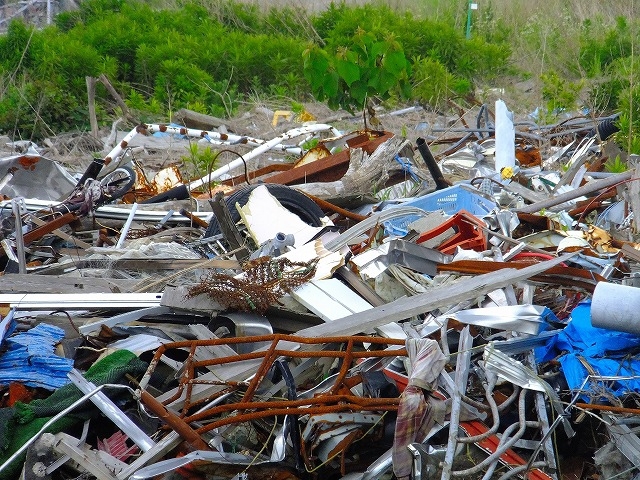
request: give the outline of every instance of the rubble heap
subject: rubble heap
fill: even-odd
[[[474,128],[465,121],[432,129],[414,142],[385,131],[340,131],[327,123],[300,124],[269,140],[173,125],[139,125],[81,175],[75,175],[34,148],[0,159],[2,261],[0,341],[0,478],[134,480],[150,478],[272,479],[491,478],[565,479],[636,478],[640,463],[640,440],[637,435],[640,304],[638,222],[640,207],[640,166],[611,139],[614,116],[589,120],[577,117],[552,126],[513,123],[502,104],[481,107]],[[175,164],[149,178],[131,143],[149,137],[177,142],[195,140],[235,154],[229,163],[211,166],[204,176],[186,179]],[[261,167],[253,165],[265,152],[282,156]],[[611,164],[627,166],[616,174]]]

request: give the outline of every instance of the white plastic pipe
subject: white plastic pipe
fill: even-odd
[[[592,299],[591,306],[591,322],[594,327],[640,335],[640,288],[605,282],[599,282],[596,286]]]
[[[138,205],[137,203],[133,203],[128,217],[126,222],[121,231],[119,239],[116,245],[117,249],[121,248],[125,240],[135,215]]]
[[[240,167],[243,163],[243,159],[247,161],[256,157],[261,154],[274,148],[284,140],[294,138],[306,134],[330,130],[334,129],[330,125],[324,124],[313,124],[293,129],[264,143],[248,153],[243,155],[243,158],[239,158],[217,169],[210,174],[192,182],[189,185],[189,190],[193,190],[205,185],[227,173],[234,168]]]

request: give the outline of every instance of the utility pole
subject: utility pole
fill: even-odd
[[[478,9],[478,5],[473,1],[475,0],[468,0],[467,25],[466,23],[466,38],[470,40],[471,32],[471,31],[472,10],[476,10]]]

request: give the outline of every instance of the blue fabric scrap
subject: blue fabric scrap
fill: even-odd
[[[568,385],[572,390],[579,389],[590,373],[585,363],[599,376],[620,377],[614,380],[591,382],[584,387],[591,390],[591,394],[583,397],[593,401],[602,398],[602,394],[612,394],[618,397],[633,392],[640,392],[640,336],[622,332],[593,327],[590,316],[591,302],[580,303],[572,312],[570,321],[563,331],[554,337],[544,346],[536,349],[536,357],[540,363],[557,357]]]
[[[0,356],[0,383],[5,385],[15,381],[31,387],[37,387],[54,390],[68,383],[67,373],[73,368],[73,360],[54,355],[54,346],[64,338],[64,330],[55,326],[42,323],[27,331],[14,336],[7,339],[8,350]]]

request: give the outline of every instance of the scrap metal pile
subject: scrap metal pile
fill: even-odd
[[[610,136],[614,118],[574,118],[546,128],[530,122],[514,125],[499,103],[479,109],[475,128],[463,121],[443,128],[448,136],[408,140],[384,131],[340,132],[328,124],[306,123],[270,140],[167,125],[140,125],[79,177],[32,149],[0,160],[2,258],[0,344],[0,478],[113,480],[157,478],[256,479],[580,479],[639,478],[640,349],[640,169],[633,155],[626,158],[627,171],[607,173],[620,150]],[[130,143],[137,137],[153,135],[234,152],[234,160],[187,181],[175,165],[148,178]],[[283,156],[259,168],[251,162],[267,152]]]

